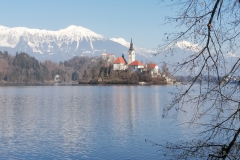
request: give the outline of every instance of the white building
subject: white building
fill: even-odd
[[[137,61],[133,61],[130,65],[129,63],[129,67],[131,71],[135,70],[139,70],[139,68],[142,72],[141,68],[142,70],[144,67],[144,65],[140,62],[136,60]]]
[[[159,75],[160,75],[159,70],[159,66],[158,68],[157,64],[150,63],[152,64],[147,64],[146,67],[147,69],[150,73],[152,77]]]
[[[57,75],[55,75],[54,80],[56,82],[60,82],[60,77],[57,73]]]
[[[131,41],[130,47],[128,53],[128,64],[131,64],[134,60],[135,62],[135,52],[133,47],[132,38]]]
[[[118,57],[113,63],[113,70],[126,70],[128,65],[127,64],[126,60],[125,59],[123,54],[122,57]]]
[[[126,70],[128,68],[128,64],[130,64],[135,61],[135,52],[133,47],[132,38],[131,40],[130,47],[128,53],[128,63],[125,59],[123,54],[122,57],[118,57],[113,63],[113,70]],[[102,57],[107,57],[107,54],[102,54]],[[143,66],[139,65],[141,66],[137,66],[140,67],[144,68],[144,64]],[[137,67],[133,65],[132,65],[131,67]]]

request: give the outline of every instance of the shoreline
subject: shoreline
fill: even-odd
[[[98,84],[94,83],[96,84],[86,83],[0,83],[0,87],[9,86],[165,86],[174,85],[172,84],[156,84],[152,83],[142,84],[124,83],[100,83]]]

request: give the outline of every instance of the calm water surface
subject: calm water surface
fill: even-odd
[[[159,143],[165,142],[166,140],[174,142],[181,140],[187,140],[191,137],[186,127],[172,124],[173,119],[162,119],[162,110],[164,105],[172,99],[168,93],[173,90],[173,86],[19,86],[9,87],[0,87],[0,159],[100,159],[164,159],[159,147],[145,142],[146,139]],[[179,121],[185,121],[186,117],[180,116]]]

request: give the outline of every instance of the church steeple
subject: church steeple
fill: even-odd
[[[130,47],[128,53],[128,64],[131,64],[134,60],[135,62],[135,52],[133,47],[132,38],[131,40]]]
[[[133,51],[134,50],[133,46],[132,39],[131,40],[129,51]]]

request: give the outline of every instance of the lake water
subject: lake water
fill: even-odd
[[[168,93],[173,90],[174,86],[5,86],[0,88],[0,159],[98,159],[164,159],[159,146],[153,146],[152,143],[145,142],[145,139],[158,143],[164,143],[167,141],[175,142],[181,140],[187,140],[191,138],[186,126],[178,126],[173,123],[173,119],[162,119],[162,113],[163,107],[172,99]],[[184,122],[187,116],[179,116],[179,123]]]

